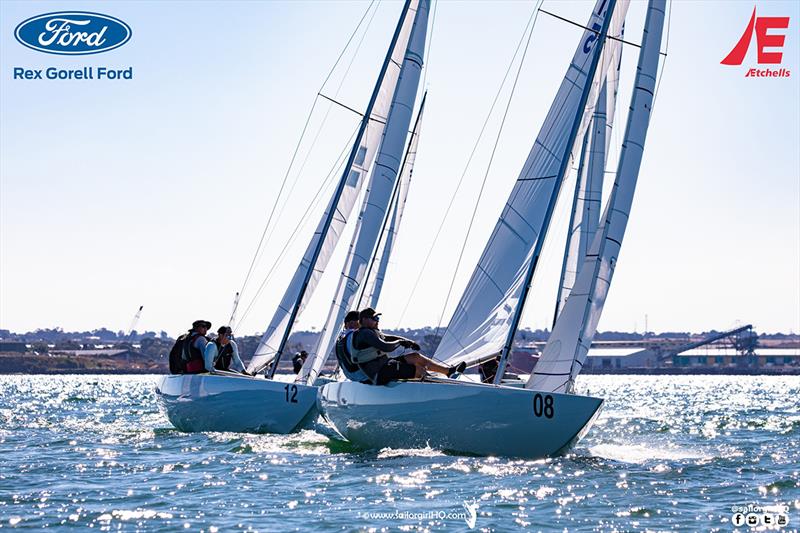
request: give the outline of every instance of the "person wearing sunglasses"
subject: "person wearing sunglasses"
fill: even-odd
[[[379,328],[380,314],[370,307],[359,311],[359,329],[353,333],[351,358],[368,377],[373,384],[384,385],[391,381],[423,378],[429,371],[441,373],[450,377],[465,370],[466,366],[463,362],[456,366],[446,366],[419,353],[420,346],[412,340],[397,336],[382,333]],[[393,357],[390,354],[402,347],[414,351]]]

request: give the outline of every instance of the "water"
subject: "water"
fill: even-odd
[[[153,376],[0,376],[0,528],[110,530],[206,531],[319,529],[468,530],[466,504],[476,511],[476,530],[732,530],[732,505],[787,505],[790,524],[784,531],[800,528],[800,377],[644,376],[585,376],[580,383],[582,390],[608,399],[598,423],[567,457],[536,461],[452,456],[432,449],[359,452],[314,430],[287,436],[232,434],[183,434],[173,429],[157,408]]]

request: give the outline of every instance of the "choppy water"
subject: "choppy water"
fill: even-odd
[[[313,430],[287,436],[232,434],[183,434],[173,429],[157,408],[153,376],[0,376],[0,528],[63,528],[108,530],[249,530],[280,531],[300,529],[357,530],[376,528],[411,530],[467,529],[465,503],[477,511],[476,530],[732,530],[732,505],[787,505],[790,523],[785,531],[800,528],[800,377],[770,377],[586,376],[580,381],[583,390],[607,398],[605,410],[591,432],[567,457],[536,461],[451,456],[432,449],[358,452]]]

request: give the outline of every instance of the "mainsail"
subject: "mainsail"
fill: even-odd
[[[578,275],[575,285],[560,314],[543,352],[526,386],[530,389],[552,392],[572,392],[574,381],[583,365],[596,330],[614,271],[627,224],[642,158],[654,96],[665,13],[665,0],[650,0],[648,8],[632,98],[620,158],[613,188],[604,212],[602,231],[598,231]]]
[[[394,35],[341,180],[320,221],[299,265],[248,366],[248,372],[259,372],[281,351],[295,319],[300,314],[313,293],[331,257],[348,220],[366,177],[373,164],[379,143],[383,136],[385,126],[410,38],[419,0],[406,0]]]
[[[385,230],[378,253],[376,253],[366,282],[364,295],[356,307],[377,307],[389,262],[402,219],[413,173],[427,93],[423,98],[417,117],[396,188],[390,215],[389,226]]]
[[[315,380],[331,349],[334,340],[341,328],[342,321],[358,293],[376,249],[396,184],[410,126],[421,74],[427,32],[428,0],[420,0],[396,89],[392,102],[370,181],[338,284],[325,325],[319,335],[317,344],[305,364],[300,380],[310,384]]]
[[[501,352],[517,319],[529,275],[535,267],[555,202],[567,169],[570,165],[570,155],[576,139],[581,139],[591,117],[586,106],[595,102],[613,53],[600,53],[607,47],[621,44],[617,41],[606,42],[605,36],[619,37],[629,1],[598,0],[585,30],[565,76],[521,172],[476,268],[456,308],[435,355],[449,364],[465,361],[469,364],[484,360]]]

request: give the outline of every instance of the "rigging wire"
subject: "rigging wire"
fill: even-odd
[[[653,97],[653,101],[651,109],[651,118],[654,110],[656,99],[658,94],[666,63],[668,56],[669,41],[672,11],[674,6],[672,0],[669,0],[669,13],[667,17],[667,24],[665,42],[665,48],[662,54],[665,57],[661,67]]]
[[[273,219],[275,213],[275,209],[287,182],[289,176],[295,160],[310,123],[315,108],[319,99],[319,94],[317,94],[314,99],[306,119],[300,136],[294,150],[279,190],[277,194],[255,252],[240,290],[239,294],[243,293],[246,286],[252,274],[253,270],[263,248],[268,229]],[[345,45],[322,83],[318,92],[322,92],[325,85],[329,80],[351,43],[376,0],[371,1]],[[236,308],[235,306],[231,316],[235,316]]]
[[[423,92],[427,92],[427,88],[426,84],[428,71],[430,70],[430,66],[431,56],[430,56],[434,35],[436,18],[439,2],[438,0],[434,0],[433,13],[431,18],[430,33],[430,38],[428,39],[427,48],[425,55],[427,65],[423,73],[423,77],[421,85]]]
[[[521,47],[533,19],[536,13],[543,3],[543,0],[538,0],[538,6],[534,10],[526,25],[511,59],[476,140],[473,146],[463,171],[448,204],[436,233],[423,261],[411,291],[398,321],[397,330],[399,328],[417,289],[420,281],[440,236],[455,199],[462,185],[474,156],[496,106]]]
[[[467,229],[446,297],[434,336],[438,336],[441,325],[463,257],[467,242],[469,238],[488,177],[504,127],[513,98],[529,47],[532,37],[535,25],[541,6],[541,1],[538,9],[535,9],[532,18],[533,22],[528,23],[531,27],[510,92],[506,105],[485,172]]]
[[[310,219],[310,215],[319,203],[322,192],[330,186],[333,177],[337,175],[344,163],[344,157],[351,146],[357,132],[357,127],[346,143],[344,148],[340,153],[329,172],[312,199],[311,204],[306,212],[287,240],[282,247],[282,251],[273,263],[271,268],[257,290],[239,321],[237,328],[242,324],[277,267],[285,257],[288,249],[294,242],[300,231]]]
[[[278,214],[278,220],[282,216],[297,185],[316,144],[320,137],[324,127],[334,105],[329,105],[305,156],[296,175],[296,178],[291,187],[288,194],[285,197]],[[322,93],[323,84],[316,97],[321,97],[340,106],[347,107],[335,100],[337,98],[357,55],[361,48],[368,29],[371,25],[377,11],[377,8],[373,13],[355,50],[334,94],[333,99]],[[273,226],[267,237],[268,242],[274,233],[275,227]],[[348,108],[357,114],[364,116],[354,109]]]

